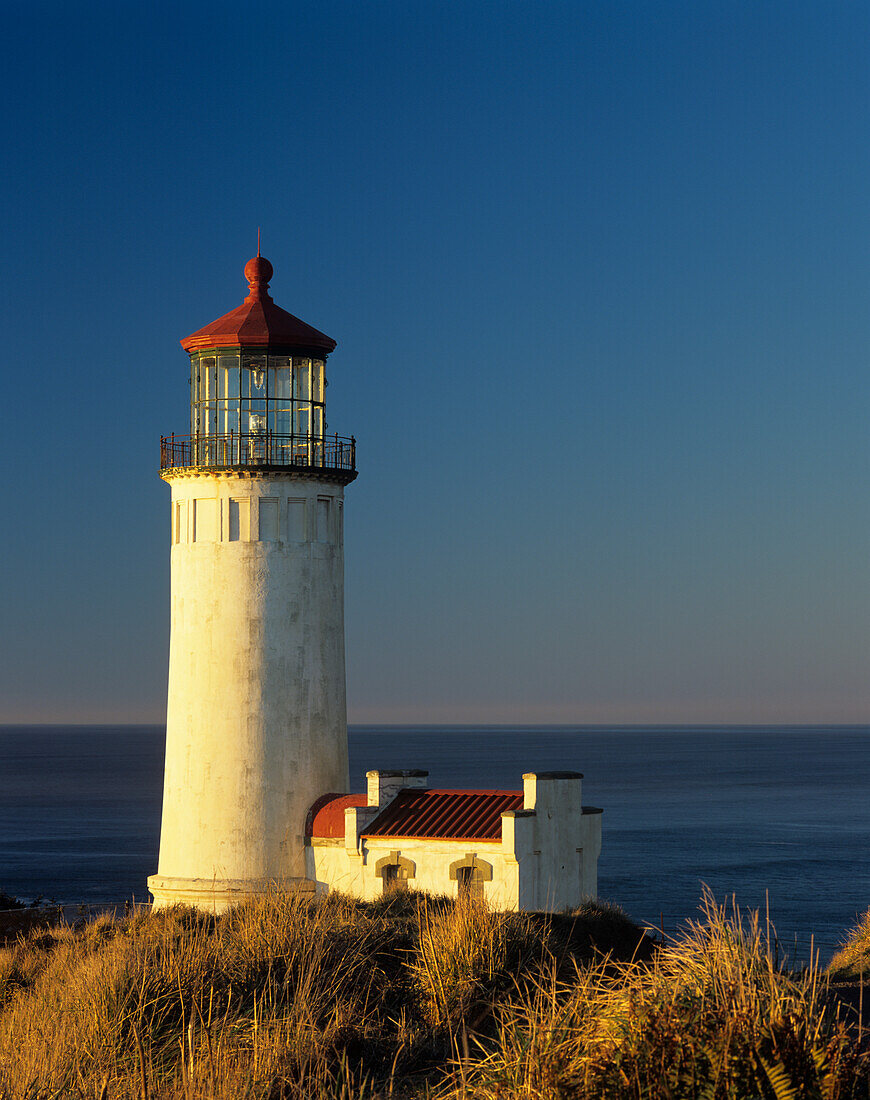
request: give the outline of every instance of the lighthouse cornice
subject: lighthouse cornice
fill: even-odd
[[[160,477],[169,484],[176,480],[197,479],[250,480],[285,480],[289,482],[301,482],[314,481],[344,486],[352,482],[358,476],[357,471],[338,471],[331,469],[306,468],[294,470],[281,466],[251,468],[242,466],[226,467],[175,467],[165,468],[160,471]]]

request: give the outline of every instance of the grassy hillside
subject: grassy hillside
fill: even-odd
[[[217,918],[182,909],[35,933],[0,951],[0,1095],[11,1100],[63,1097],[157,1100],[408,1097],[551,1100],[616,1097],[866,1097],[868,1073],[854,1037],[826,1004],[817,973],[792,978],[777,971],[760,930],[710,906],[705,920],[678,942],[660,949],[617,909],[591,905],[561,916],[494,913],[483,906],[399,893],[370,905],[334,895],[313,903],[287,896],[259,899]]]

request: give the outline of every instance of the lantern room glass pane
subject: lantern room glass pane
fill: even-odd
[[[199,378],[199,402],[206,402],[215,397],[215,370],[216,360],[212,357],[208,358],[204,358],[200,361]]]
[[[309,358],[294,357],[293,363],[294,379],[294,397],[299,401],[306,401],[310,400],[310,383],[311,371],[310,366],[311,362]]]
[[[239,361],[238,356],[219,356],[217,379],[217,399],[238,400],[239,394]]]
[[[265,399],[267,395],[267,364],[265,356],[245,356],[242,361],[241,384],[241,398]]]
[[[292,358],[284,356],[271,356],[269,364],[270,369],[269,392],[270,429],[280,436],[290,435],[293,430],[292,403]]]
[[[198,373],[199,379],[196,424],[196,431],[201,435],[215,435],[217,430],[217,411],[215,403],[216,389],[216,361],[214,357],[206,356],[200,360]]]
[[[289,401],[292,397],[292,360],[288,357],[270,357],[270,371],[272,383],[269,395],[279,401]]]
[[[312,390],[311,397],[313,401],[320,402],[324,400],[323,394],[324,388],[324,365],[322,360],[312,360],[311,371],[311,380]]]
[[[194,412],[192,427],[195,434],[213,434],[216,429],[217,412],[213,405],[214,397],[214,373],[216,373],[216,361],[212,355],[205,355],[200,360],[195,370],[191,372],[191,376],[196,376],[196,404]]]
[[[295,408],[296,434],[303,435],[307,435],[310,430],[310,406],[307,404],[297,404]]]
[[[218,435],[238,434],[238,406],[237,402],[221,401],[218,404]]]

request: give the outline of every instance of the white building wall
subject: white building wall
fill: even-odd
[[[342,484],[289,472],[247,475],[166,474],[172,490],[171,629],[165,782],[159,868],[148,884],[158,906],[182,899],[220,908],[229,900],[271,882],[292,882],[306,875],[304,827],[308,808],[323,792],[348,790],[343,603]]]
[[[584,813],[582,802],[582,776],[577,773],[550,772],[524,774],[524,808],[534,811],[534,816],[521,818],[522,843],[521,908],[556,911],[576,906],[580,901],[595,897],[597,892],[597,863],[601,845],[601,813]]]
[[[413,865],[413,873],[405,882],[409,889],[438,895],[457,896],[458,886],[455,877],[451,879],[451,865],[470,855],[492,867],[492,880],[483,882],[484,899],[496,909],[515,909],[517,865],[515,861],[505,858],[501,842],[473,840],[464,842],[432,839],[408,839],[374,838],[364,840],[360,854],[349,853],[341,840],[315,840],[310,847],[312,872],[317,893],[335,889],[370,901],[383,894],[383,878],[376,873],[380,860],[392,861],[395,854]]]
[[[582,776],[577,773],[531,773],[524,776],[524,810],[503,813],[501,841],[441,840],[434,838],[363,837],[364,830],[403,786],[426,787],[425,772],[368,772],[368,806],[345,809],[345,838],[313,838],[309,841],[307,872],[319,893],[333,888],[370,901],[384,893],[383,879],[378,873],[379,862],[399,863],[406,887],[434,894],[457,895],[456,862],[473,860],[486,866],[483,898],[496,909],[561,911],[597,897],[597,864],[601,846],[601,812],[581,806]]]

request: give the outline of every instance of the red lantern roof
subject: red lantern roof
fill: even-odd
[[[249,293],[242,305],[182,340],[181,345],[188,352],[215,347],[239,347],[272,348],[324,356],[333,351],[337,344],[334,340],[276,305],[267,290],[273,273],[272,264],[259,254],[246,263],[244,272],[249,284]]]

